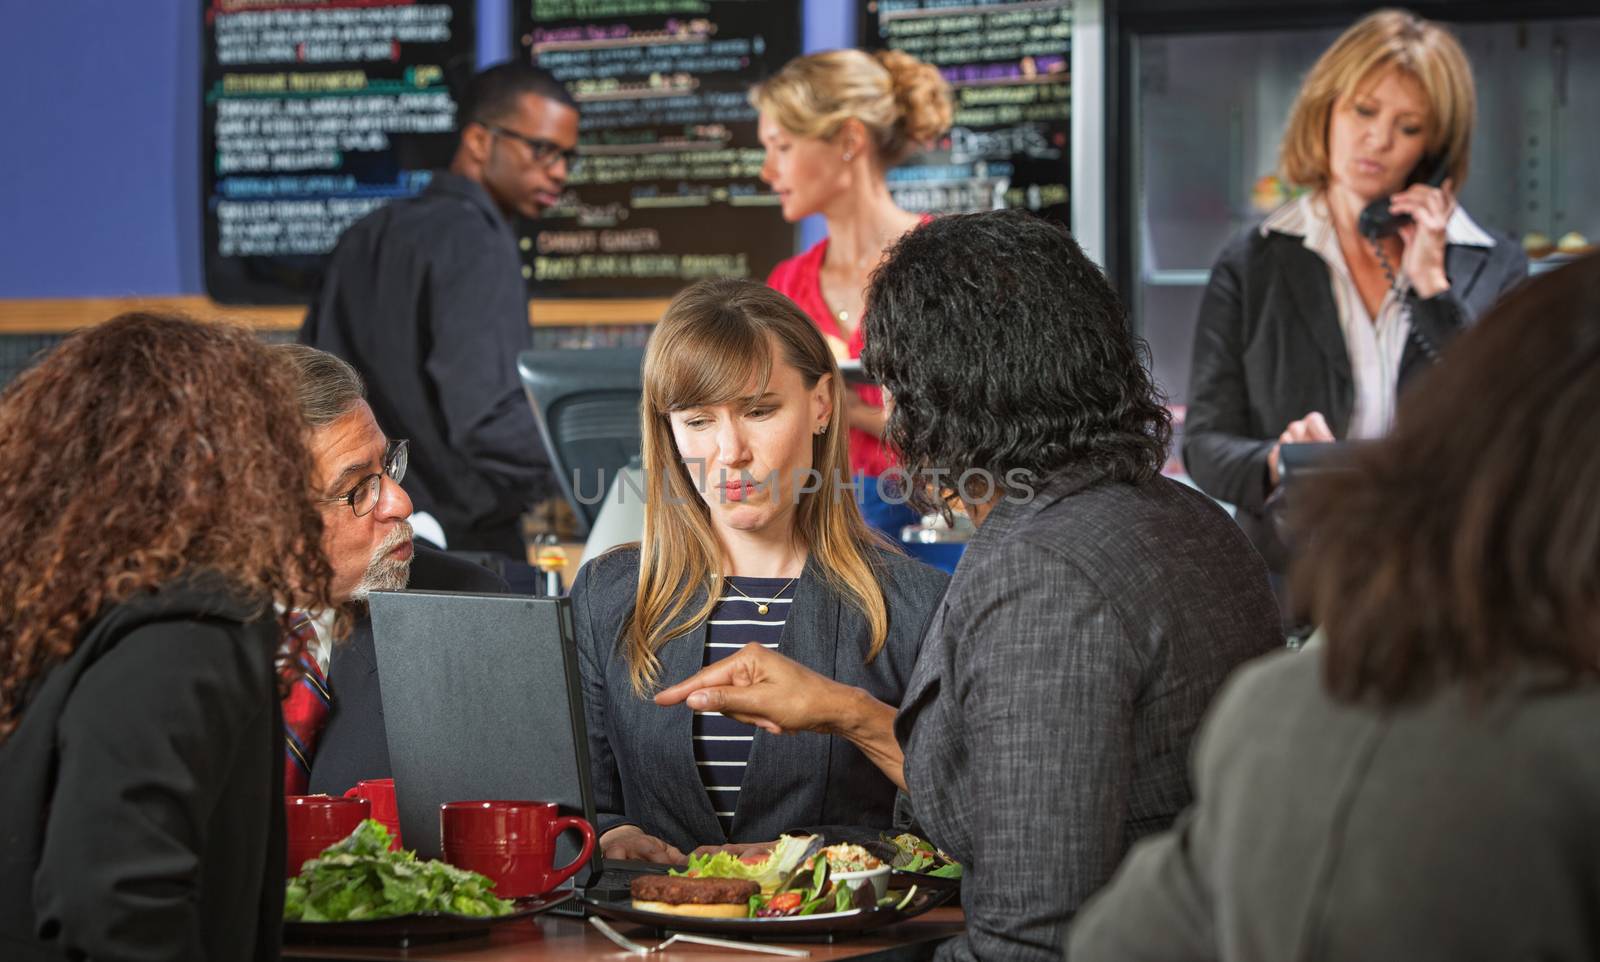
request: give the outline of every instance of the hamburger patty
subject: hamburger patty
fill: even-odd
[[[630,884],[631,895],[633,899],[671,904],[742,904],[761,890],[755,881],[738,879],[677,877],[665,875],[643,875],[633,879]]]

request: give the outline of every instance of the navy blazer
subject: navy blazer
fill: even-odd
[[[756,731],[730,834],[724,834],[698,773],[692,743],[692,712],[684,705],[664,708],[634,694],[622,645],[622,625],[634,606],[640,555],[634,544],[595,558],[579,572],[571,591],[584,691],[594,793],[600,831],[632,823],[686,852],[702,844],[769,841],[790,830],[820,831],[834,838],[871,837],[892,825],[896,788],[865,755],[843,738],[807,732],[778,736]],[[816,563],[810,560],[795,587],[794,600],[781,637],[779,652],[816,672],[863,689],[879,700],[897,706],[911,677],[925,627],[948,581],[948,575],[901,555],[880,549],[875,560],[889,612],[888,636],[880,653],[869,663],[863,663],[870,638],[865,618],[826,584]],[[704,622],[687,634],[670,640],[657,653],[663,687],[680,681],[702,668],[707,629]]]
[[[363,611],[347,640],[335,643],[330,658],[328,681],[333,698],[332,710],[319,738],[309,779],[309,792],[341,795],[361,780],[392,777],[371,623]],[[407,588],[488,593],[508,593],[506,582],[487,568],[418,543],[414,543],[415,551]]]
[[[1267,517],[1268,453],[1288,424],[1314,410],[1323,413],[1335,438],[1345,438],[1354,404],[1354,380],[1325,261],[1295,236],[1252,227],[1234,239],[1218,258],[1202,301],[1195,336],[1183,447],[1185,467],[1202,490],[1237,507],[1237,521],[1273,571],[1283,570],[1287,554]],[[1427,300],[1411,294],[1412,332],[1401,358],[1398,383],[1402,389],[1462,331],[1527,274],[1527,260],[1516,241],[1498,234],[1493,248],[1453,244],[1447,246],[1445,263],[1450,289]]]

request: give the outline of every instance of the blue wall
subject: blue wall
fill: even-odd
[[[200,36],[199,4],[181,0],[147,3],[52,0],[24,5],[0,34],[0,226],[0,299],[190,294],[202,293],[199,130]],[[805,50],[849,46],[854,38],[853,0],[805,0]],[[478,59],[485,65],[511,56],[510,0],[479,0]],[[802,233],[807,243],[821,236],[820,224],[805,224]]]

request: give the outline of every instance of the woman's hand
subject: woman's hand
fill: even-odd
[[[1323,415],[1313,410],[1301,419],[1290,423],[1269,452],[1268,464],[1271,487],[1275,488],[1281,481],[1280,456],[1281,445],[1287,443],[1310,443],[1331,442],[1335,440]]]
[[[703,669],[683,681],[656,694],[657,705],[668,706],[686,702],[689,708],[697,712],[716,711],[775,735],[803,731],[829,731],[836,720],[841,699],[849,699],[855,691],[758,644],[749,644],[733,655]]]
[[[1447,179],[1441,188],[1419,183],[1411,185],[1391,198],[1390,212],[1410,216],[1412,223],[1401,226],[1399,234],[1404,247],[1400,267],[1420,297],[1430,298],[1450,288],[1445,268],[1446,226],[1455,208],[1455,200],[1451,188],[1451,182]]]
[[[684,854],[675,847],[656,837],[648,834],[636,825],[623,825],[610,830],[602,835],[600,842],[603,857],[610,859],[622,859],[642,861],[671,865],[680,865],[686,861]]]
[[[804,731],[842,736],[856,746],[898,787],[905,790],[902,752],[892,729],[897,710],[865,691],[828,678],[760,645],[752,644],[655,695],[655,702],[663,707],[683,703],[696,712],[716,711],[775,735]]]

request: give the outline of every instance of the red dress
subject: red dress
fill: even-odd
[[[805,252],[780,262],[766,279],[769,286],[789,297],[811,317],[821,331],[846,343],[849,358],[859,358],[864,344],[864,324],[858,323],[852,335],[847,340],[838,327],[835,316],[823,298],[820,285],[820,270],[826,255],[828,239],[824,238]],[[849,436],[850,472],[876,478],[897,462],[892,450],[876,436],[852,427]],[[874,407],[882,408],[882,389],[876,386],[858,385],[852,388],[862,400]],[[925,216],[921,223],[926,223],[932,218]]]

